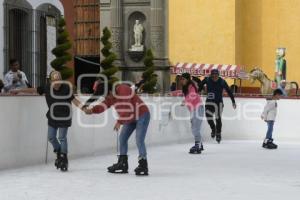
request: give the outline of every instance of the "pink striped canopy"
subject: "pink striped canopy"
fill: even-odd
[[[236,65],[216,64],[207,64],[187,63],[177,63],[175,66],[171,67],[171,73],[179,75],[185,73],[189,73],[194,76],[209,76],[212,69],[217,69],[220,71],[220,75],[223,77],[228,78],[242,78],[246,77],[246,73],[242,68],[241,66]]]

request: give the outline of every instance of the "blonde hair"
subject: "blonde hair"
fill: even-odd
[[[50,76],[50,79],[51,81],[59,79],[60,81],[62,78],[61,73],[58,71],[55,70],[51,72],[49,78]],[[58,75],[58,79],[57,77]]]

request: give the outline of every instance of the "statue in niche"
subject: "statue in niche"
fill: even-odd
[[[144,47],[142,43],[143,39],[143,35],[144,29],[143,25],[141,24],[139,20],[136,20],[133,30],[134,34],[134,38],[135,42],[132,46],[130,50],[131,51],[144,51]]]

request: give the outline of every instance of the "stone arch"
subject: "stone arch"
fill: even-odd
[[[33,9],[32,5],[26,0],[4,0],[4,6],[8,6],[12,8],[18,8],[29,9]]]

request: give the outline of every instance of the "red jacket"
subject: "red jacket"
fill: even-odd
[[[116,87],[115,92],[115,93],[112,98],[112,96],[107,96],[104,101],[94,107],[93,108],[93,113],[101,113],[112,107],[113,105],[119,116],[119,118],[118,122],[122,124],[127,124],[139,119],[141,116],[149,111],[148,107],[146,105],[141,99],[128,85],[124,84],[121,84]]]

